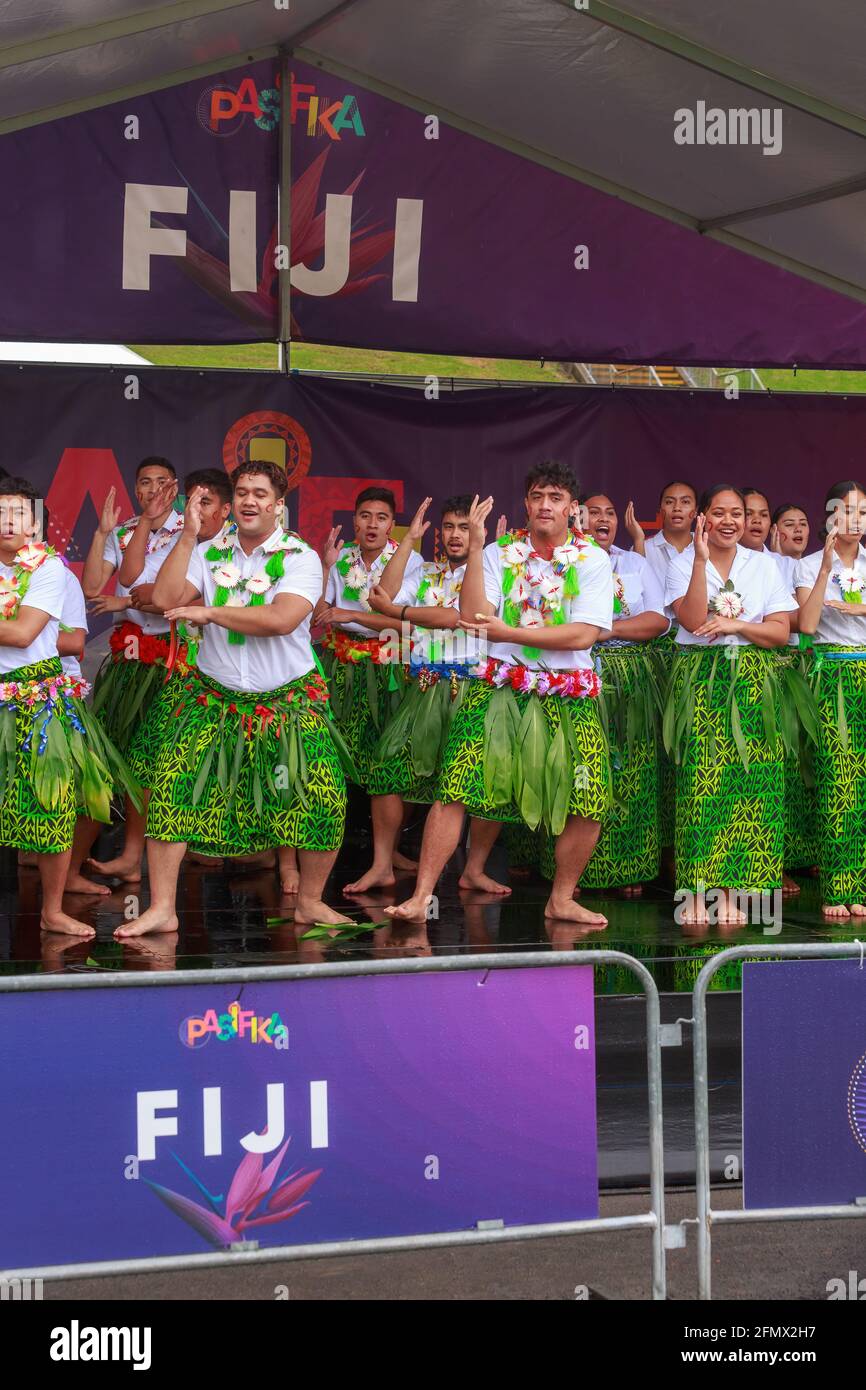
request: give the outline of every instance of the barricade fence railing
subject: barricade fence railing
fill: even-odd
[[[850,1204],[742,1209],[713,1209],[711,1205],[708,1054],[706,997],[710,981],[717,971],[730,961],[774,960],[781,959],[859,958],[863,964],[864,944],[855,940],[851,943],[771,945],[746,945],[724,949],[708,960],[700,972],[692,993],[693,1017],[689,1020],[679,1020],[693,1025],[693,1067],[695,1134],[698,1271],[698,1295],[701,1300],[711,1300],[712,1225],[799,1220],[854,1219],[866,1217],[866,1205]]]
[[[258,1263],[480,1245],[599,1232],[644,1229],[651,1231],[652,1298],[660,1301],[666,1298],[664,1175],[660,1003],[656,982],[642,961],[621,951],[588,949],[573,953],[535,952],[363,962],[320,962],[293,965],[155,972],[108,972],[84,975],[19,975],[0,978],[0,1009],[3,995],[37,991],[98,990],[122,988],[167,988],[196,985],[250,984],[361,977],[476,971],[485,974],[501,970],[590,966],[616,964],[633,972],[645,994],[649,1128],[650,1210],[619,1216],[363,1239],[137,1258],[0,1270],[0,1284],[28,1280],[53,1280],[219,1267],[237,1267]]]

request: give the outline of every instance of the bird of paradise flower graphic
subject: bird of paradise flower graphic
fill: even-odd
[[[212,1195],[204,1184],[176,1154],[172,1156],[208,1203],[207,1207],[148,1179],[143,1179],[166,1206],[195,1230],[213,1247],[225,1249],[242,1239],[246,1231],[290,1219],[310,1203],[302,1199],[321,1175],[322,1169],[305,1172],[299,1169],[277,1182],[279,1170],[291,1141],[289,1137],[272,1161],[264,1167],[263,1154],[247,1153],[240,1162],[234,1174],[226,1197]]]
[[[178,259],[177,264],[184,274],[224,307],[248,324],[275,331],[278,318],[276,251],[279,244],[279,229],[274,226],[262,259],[257,291],[231,291],[229,265],[187,238],[185,257]],[[320,186],[330,148],[322,151],[291,186],[291,265],[308,264],[323,253],[325,245],[326,213],[316,211]],[[377,281],[388,277],[385,272],[367,273],[393,251],[396,233],[375,230],[383,225],[381,221],[364,225],[364,217],[361,224],[352,231],[349,250],[349,270],[345,284],[332,297],[338,298],[364,291]],[[212,227],[228,246],[228,234],[178,169],[194,200]],[[362,170],[344,191],[344,196],[354,195],[367,171]],[[290,325],[293,338],[304,338],[301,326],[293,312]],[[305,292],[293,285],[291,291],[293,301]],[[160,227],[164,225],[155,217],[152,226]]]

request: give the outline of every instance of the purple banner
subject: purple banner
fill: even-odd
[[[744,1207],[759,1208],[821,1204],[849,1204],[866,1195],[866,978],[857,960],[745,963],[743,969],[743,1061]]]
[[[597,1216],[593,969],[576,967],[336,980],[0,994],[0,1130],[0,1189],[4,1198],[0,1268],[191,1253],[244,1241],[281,1245],[468,1229],[487,1219],[517,1225]]]
[[[346,82],[297,63],[288,103],[284,102],[274,64],[261,62],[0,138],[0,178],[6,199],[0,237],[0,338],[148,343],[240,341],[276,338],[278,126],[287,107],[292,124],[292,261],[294,336],[316,342],[427,352],[590,361],[863,366],[866,360],[866,306],[840,296]]]

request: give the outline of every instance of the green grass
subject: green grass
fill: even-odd
[[[523,380],[550,384],[571,380],[561,365],[483,358],[399,353],[298,343],[292,346],[291,357],[292,366],[305,371],[332,371],[394,375],[454,377],[505,380]],[[185,367],[275,370],[277,365],[277,346],[269,343],[210,346],[130,345],[132,349],[156,365]]]
[[[759,375],[765,386],[774,391],[830,392],[835,393],[861,393],[866,391],[866,371],[845,371],[799,370],[795,373],[791,370],[767,369],[759,369]]]

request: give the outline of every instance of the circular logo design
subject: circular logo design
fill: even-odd
[[[866,1054],[863,1054],[855,1066],[849,1083],[848,1094],[848,1109],[849,1119],[854,1136],[861,1148],[866,1152]]]
[[[308,472],[311,464],[311,446],[308,434],[294,418],[284,413],[272,411],[261,411],[248,414],[235,422],[226,435],[223,446],[223,464],[230,476],[239,465],[252,459],[258,461],[267,460],[278,464],[286,473],[288,490],[292,490]]]
[[[193,1021],[199,1021],[190,1016],[182,1021],[178,1029],[179,1037],[184,1046],[193,1050],[203,1047],[210,1041],[211,1033],[209,1032],[190,1041],[189,1036],[189,1023]]]
[[[232,98],[237,97],[237,90],[229,85],[224,83],[219,85],[211,85],[200,94],[196,106],[196,113],[199,124],[208,134],[223,137],[233,136],[242,128],[246,118],[244,113],[233,114],[230,108],[234,105]]]

